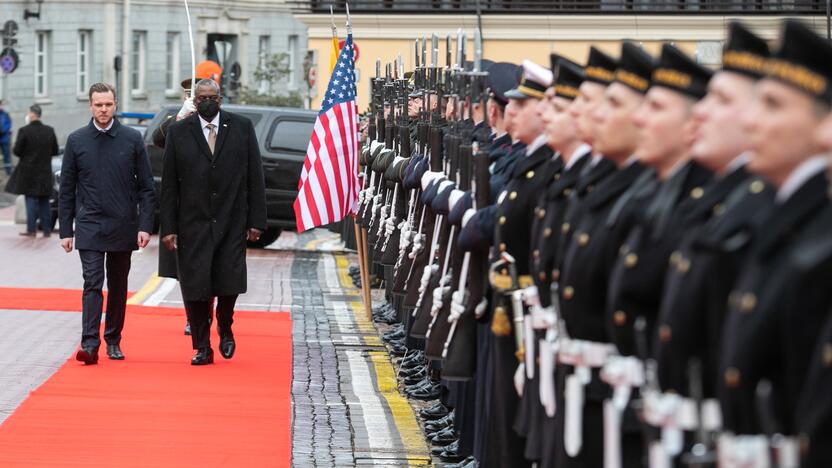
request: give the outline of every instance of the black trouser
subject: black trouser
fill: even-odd
[[[102,290],[105,274],[105,262],[107,285],[108,291],[106,309],[105,331],[104,336],[106,343],[113,345],[120,344],[121,334],[124,324],[128,282],[128,276],[131,264],[131,258],[132,252],[104,252],[88,250],[79,250],[84,280],[84,285],[82,302],[83,306],[82,321],[83,321],[82,346],[96,348],[100,346],[100,329],[103,300]]]
[[[210,341],[210,328],[209,319],[212,315],[213,299],[206,301],[185,301],[185,307],[186,313],[191,326],[191,334],[193,349],[209,348],[211,346]],[[235,305],[238,295],[230,295],[217,297],[217,306],[216,315],[218,330],[221,338],[233,336],[231,329],[233,322],[233,315]]]

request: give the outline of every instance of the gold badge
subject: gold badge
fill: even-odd
[[[500,337],[508,336],[511,332],[511,324],[507,314],[505,308],[499,306],[495,308],[491,326],[492,333],[496,336],[502,336]]]
[[[638,256],[634,253],[630,253],[626,255],[625,260],[625,267],[629,269],[630,268],[632,268],[636,266],[638,262]]]
[[[563,298],[566,300],[571,300],[574,296],[574,292],[575,294],[574,288],[570,286],[566,286],[563,291]]]
[[[586,233],[581,233],[579,236],[578,240],[579,244],[581,247],[585,247],[589,243],[590,239],[589,235]]]

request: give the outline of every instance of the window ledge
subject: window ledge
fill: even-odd
[[[77,101],[80,102],[85,102],[89,100],[88,94],[82,93],[78,93],[76,96]]]
[[[38,97],[36,98],[35,99],[35,104],[42,105],[49,105],[53,104],[53,102],[51,98],[47,97]]]
[[[131,98],[135,100],[146,100],[148,96],[146,91],[141,91],[131,90]]]
[[[165,97],[170,99],[181,98],[183,92],[179,90],[171,89],[169,89],[165,91]]]

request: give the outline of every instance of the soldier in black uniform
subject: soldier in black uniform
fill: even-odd
[[[708,94],[694,106],[693,113],[697,123],[697,137],[693,147],[694,158],[717,175],[715,180],[707,186],[702,197],[686,205],[686,217],[708,221],[686,235],[679,247],[671,256],[671,265],[667,272],[653,349],[659,386],[666,395],[651,395],[645,400],[647,414],[658,416],[664,431],[685,431],[688,449],[694,442],[695,430],[702,428],[709,434],[719,429],[719,407],[715,399],[719,344],[728,295],[750,246],[757,214],[771,206],[772,192],[760,179],[749,174],[745,167],[748,157],[748,136],[741,124],[743,114],[751,104],[756,83],[764,71],[763,65],[769,53],[767,43],[739,23],[730,23],[721,68],[710,81]],[[694,399],[703,399],[707,417],[700,421],[686,421],[680,417],[685,406],[695,405]],[[664,454],[676,460],[681,452]],[[656,410],[673,406],[672,410]]]
[[[526,466],[530,463],[523,458],[524,440],[511,430],[519,400],[513,384],[519,349],[512,334],[521,331],[522,323],[512,322],[517,313],[522,314],[522,310],[512,309],[512,301],[505,291],[517,286],[530,286],[529,252],[530,231],[518,227],[531,225],[534,204],[538,195],[562,166],[562,161],[552,162],[553,151],[545,145],[542,124],[537,115],[537,105],[552,81],[552,74],[550,70],[527,60],[523,62],[524,76],[517,88],[505,94],[510,100],[505,111],[515,123],[512,132],[515,138],[527,144],[525,153],[517,162],[510,180],[499,196],[494,214],[496,218],[494,260],[498,261],[509,260],[504,268],[500,268],[492,278],[492,286],[495,290],[493,315],[491,319],[492,343],[489,355],[493,373],[490,385],[489,420],[486,430],[484,466]]]
[[[582,171],[591,158],[591,147],[578,139],[575,123],[567,111],[579,93],[578,89],[584,79],[583,68],[567,59],[552,53],[551,62],[555,82],[546,90],[546,99],[541,101],[540,117],[543,122],[547,145],[555,151],[564,162],[563,171],[555,173],[546,190],[542,193],[537,202],[531,232],[532,253],[530,261],[534,286],[526,289],[524,297],[529,309],[526,319],[534,333],[527,335],[525,349],[527,377],[522,396],[521,409],[514,427],[520,433],[526,435],[527,441],[525,453],[527,459],[537,461],[539,466],[545,466],[544,461],[553,463],[553,444],[549,443],[554,425],[553,366],[544,370],[538,366],[539,355],[544,349],[552,356],[548,341],[544,341],[548,330],[554,323],[554,309],[552,302],[550,273],[561,263],[555,257],[561,224],[570,195]],[[541,403],[540,382],[542,371],[548,374],[543,380],[547,385],[549,409],[545,409]],[[549,437],[545,434],[549,425]]]
[[[777,450],[779,458],[797,453],[795,416],[798,396],[803,387],[814,346],[828,314],[830,302],[829,257],[823,251],[829,233],[828,160],[812,137],[828,112],[832,93],[832,45],[796,20],[786,20],[778,49],[766,65],[766,77],[757,87],[756,98],[743,120],[750,137],[752,155],[747,169],[768,179],[776,191],[775,204],[767,210],[736,285],[729,297],[729,310],[725,319],[719,369],[718,392],[726,432],[720,440],[719,454],[724,460],[747,456],[767,458],[770,439],[764,436],[776,432],[785,436],[777,442],[786,449]],[[773,460],[781,466],[795,466],[797,461],[788,457]],[[747,449],[754,443],[757,450]]]
[[[605,90],[602,103],[592,114],[597,127],[594,147],[615,170],[583,197],[582,217],[572,221],[572,234],[566,246],[560,276],[560,309],[563,328],[558,378],[560,402],[555,442],[559,445],[560,466],[601,466],[603,458],[602,402],[609,394],[609,389],[598,376],[603,361],[592,355],[582,356],[574,351],[579,347],[600,351],[599,356],[612,351],[605,325],[604,314],[607,283],[611,267],[623,238],[632,226],[634,213],[643,205],[643,198],[651,193],[641,189],[650,179],[639,181],[646,169],[633,156],[638,140],[639,132],[632,120],[632,115],[641,104],[648,87],[653,69],[653,59],[636,45],[624,42],[613,82]],[[572,402],[583,393],[583,404]],[[562,396],[564,391],[570,391],[567,402]],[[579,384],[577,379],[590,377]],[[632,187],[641,191],[627,192]],[[578,436],[583,442],[577,443]],[[637,448],[634,456],[638,458]]]

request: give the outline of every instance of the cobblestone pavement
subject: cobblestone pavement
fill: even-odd
[[[323,230],[316,230],[304,234],[284,233],[276,243],[264,250],[250,250],[248,256],[249,292],[238,300],[238,309],[277,313],[291,313],[293,324],[292,441],[294,466],[402,466],[425,465],[431,462],[425,440],[410,403],[399,393],[392,364],[375,328],[365,313],[360,296],[347,272],[348,264],[356,262],[354,253],[345,252],[336,234]],[[0,328],[16,339],[0,341],[0,424],[28,394],[52,375],[74,352],[80,327],[79,313],[67,313],[3,310],[0,303]],[[16,232],[20,227],[8,222],[9,207],[0,211],[0,255],[17,268],[0,270],[0,287],[43,287],[80,289],[82,283],[77,253],[68,255],[57,249],[57,239],[19,239]],[[129,287],[136,292],[130,303],[182,307],[181,295],[176,281],[155,277],[158,242],[155,236],[148,248],[134,254]],[[124,340],[129,340],[129,323]],[[245,346],[244,337],[240,337],[240,346]]]

